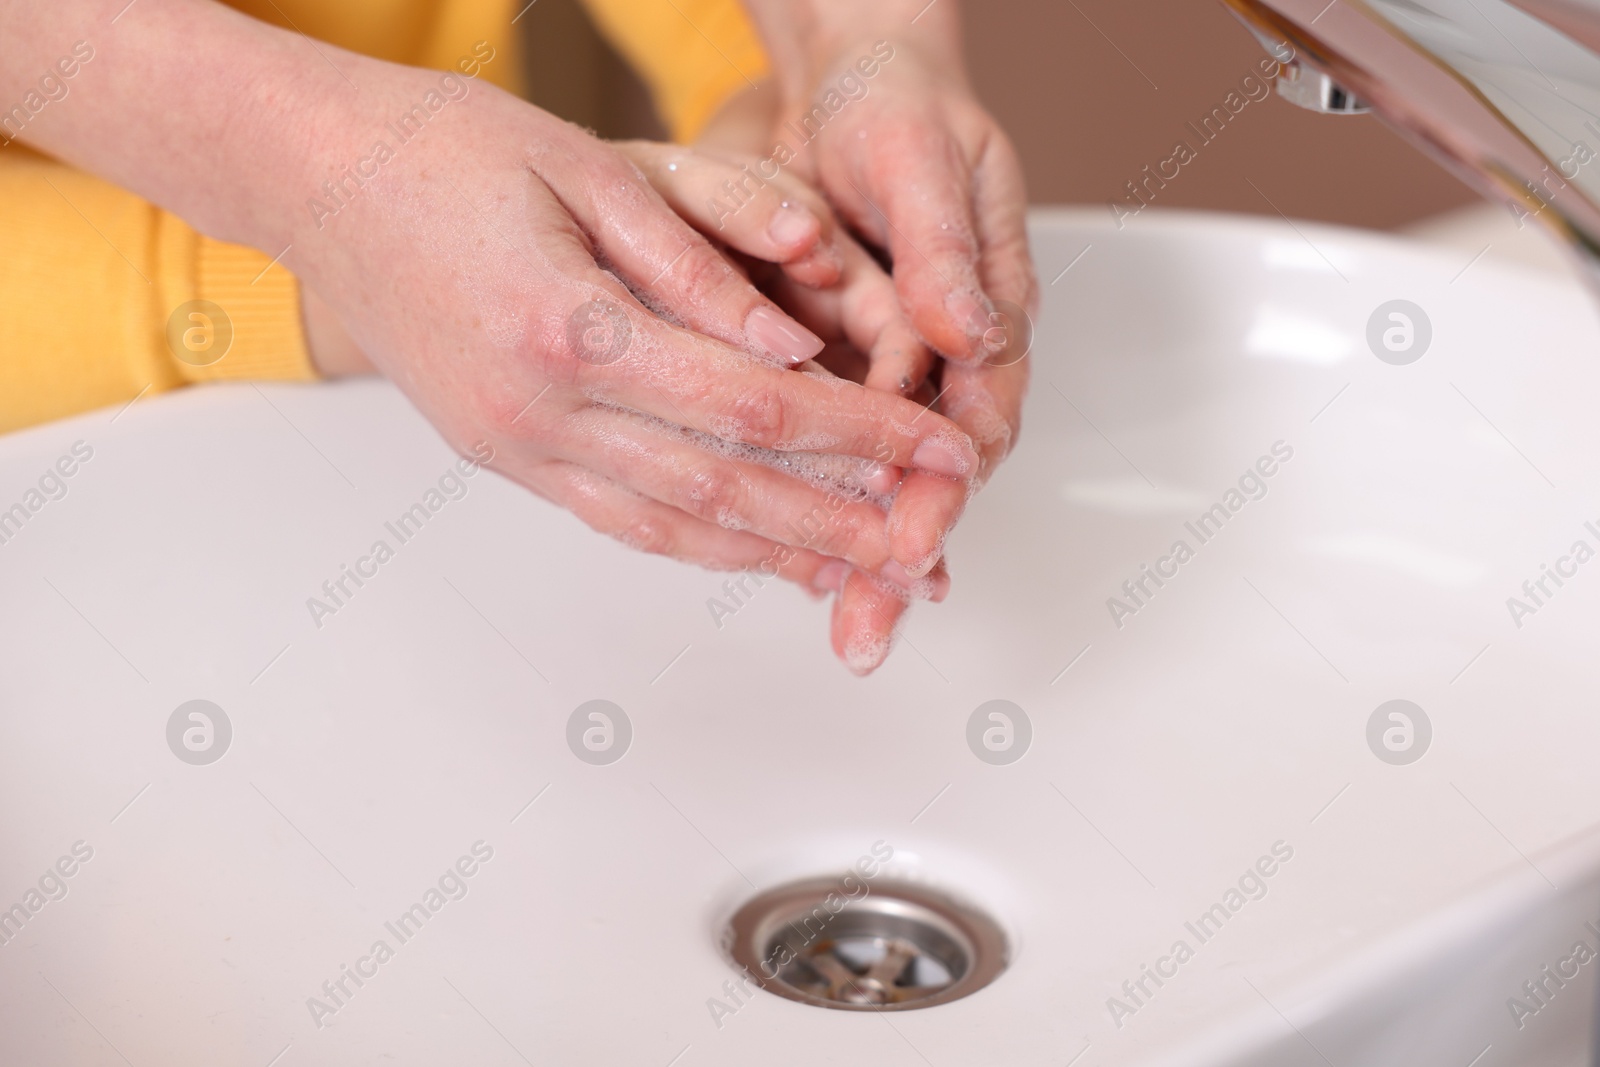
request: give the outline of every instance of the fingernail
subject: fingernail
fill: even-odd
[[[813,586],[817,589],[838,593],[842,590],[849,565],[842,561],[835,560],[823,564],[816,573],[812,581]]]
[[[871,629],[858,626],[858,631],[847,638],[841,651],[841,657],[848,668],[858,677],[865,677],[882,665],[892,648],[893,634],[884,636],[873,633]]]
[[[936,603],[942,601],[948,593],[950,586],[950,578],[944,573],[929,577],[913,577],[899,562],[891,560],[879,568],[879,576],[894,584],[916,599],[925,599]]]
[[[959,323],[963,333],[970,338],[980,338],[990,325],[988,316],[992,309],[988,301],[980,295],[959,291],[948,294],[945,300],[945,308],[952,318]]]
[[[949,441],[939,436],[924,441],[913,453],[912,461],[915,466],[932,473],[954,478],[964,478],[977,467],[978,456],[964,437],[958,441]]]
[[[864,461],[860,484],[868,491],[885,495],[891,493],[899,483],[901,473],[899,468],[884,465],[875,461]]]
[[[801,363],[817,355],[824,348],[824,342],[811,332],[767,305],[759,305],[750,312],[745,321],[746,340],[752,345],[773,353],[793,364]]]
[[[942,554],[940,550],[936,549],[919,562],[906,569],[913,578],[920,578],[928,574],[940,560]],[[942,545],[945,535],[941,535],[939,539]]]
[[[842,271],[844,266],[843,256],[835,241],[826,245],[820,245],[811,251],[811,255],[818,263],[834,271]]]
[[[807,209],[791,203],[784,203],[769,221],[768,236],[777,245],[786,249],[798,246],[815,238],[819,228],[815,218]]]

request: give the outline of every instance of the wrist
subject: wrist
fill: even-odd
[[[50,121],[30,124],[21,139],[33,147],[125,189],[178,216],[209,237],[278,253],[291,238],[285,191],[295,188],[307,138],[315,138],[317,98],[334,94],[330,80],[350,98],[357,94],[323,59],[332,54],[342,67],[348,54],[277,29],[218,4],[196,0],[173,0],[134,8],[117,27],[116,47],[94,34],[85,35],[74,91],[83,102],[52,111]],[[21,39],[50,36],[49,26],[35,26],[19,18],[6,28]]]
[[[794,21],[788,63],[775,62],[786,96],[802,97],[811,93],[817,85],[867,57],[882,56],[886,44],[896,54],[914,54],[936,69],[964,72],[958,10],[955,0],[884,0],[865,6],[837,4],[824,0],[812,0]],[[785,65],[795,67],[792,77]]]

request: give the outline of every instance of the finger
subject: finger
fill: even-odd
[[[647,304],[693,330],[786,366],[814,357],[824,343],[760,293],[728,259],[670,209],[636,165],[615,151],[599,161],[585,158],[581,167],[565,161],[550,163],[550,187],[592,242],[595,258],[617,273]]]
[[[984,360],[944,366],[941,376],[940,409],[971,435],[983,458],[979,478],[960,485],[918,472],[906,478],[894,502],[888,525],[892,553],[912,577],[921,574],[942,556],[944,541],[972,495],[1013,448],[1020,430],[1021,406],[1029,375],[1029,347],[1032,341],[1031,314],[1038,304],[1037,283],[1028,249],[1019,163],[1008,141],[998,134],[990,138],[975,170],[974,194],[982,249],[979,266],[984,289],[1009,306],[1005,315],[992,318],[1004,327],[984,331]],[[1027,322],[1011,322],[1019,313]]]
[[[755,449],[731,450],[721,441],[687,433],[678,427],[632,413],[597,407],[575,413],[566,420],[565,438],[552,443],[556,451],[637,492],[708,522],[731,530],[744,531],[843,560],[906,586],[906,591],[930,597],[944,593],[937,580],[913,581],[901,568],[883,569],[893,562],[886,542],[884,509],[868,500],[848,470],[855,462],[838,457],[770,454],[765,458]],[[782,470],[763,465],[761,458],[782,463]]]
[[[831,198],[866,232],[879,234],[893,259],[895,284],[914,328],[932,347],[950,359],[968,361],[982,357],[981,337],[992,306],[981,285],[978,270],[979,249],[967,159],[943,123],[930,113],[914,112],[894,120],[875,123],[872,137],[858,138],[841,165],[823,170],[824,183]]]
[[[846,341],[830,343],[816,359],[800,366],[800,371],[824,377],[841,377],[853,382],[864,382],[870,372],[868,359]],[[859,474],[860,483],[869,492],[889,499],[896,492],[905,473],[901,467],[862,458]]]
[[[862,383],[867,387],[910,397],[926,379],[936,359],[932,351],[919,338],[904,315],[893,281],[865,249],[846,235],[839,240],[843,266],[838,284],[822,290],[811,290],[786,279],[777,279],[768,291],[797,318],[827,342],[846,340],[858,351],[867,354],[868,371]]]
[[[974,209],[981,252],[979,268],[985,291],[996,298],[1016,303],[1031,316],[1038,312],[1037,275],[1031,257],[1026,226],[1026,193],[1020,159],[1004,132],[994,128],[986,140],[983,152],[974,170]]]
[[[846,577],[842,588],[835,600],[831,622],[831,641],[834,652],[855,674],[862,676],[869,674],[884,662],[893,646],[897,624],[909,606],[909,602],[883,583],[859,571],[851,571]]]
[[[937,399],[940,410],[970,435],[981,457],[979,474],[974,479],[958,481],[919,471],[908,471],[894,500],[886,529],[893,557],[914,577],[922,575],[942,557],[944,543],[974,492],[978,491],[1015,446],[1020,429],[1021,410],[1032,363],[1025,351],[1005,353],[1016,362],[945,364],[940,375],[941,391]],[[1016,294],[1026,301],[1026,292]]]
[[[662,555],[718,571],[749,570],[764,578],[779,577],[818,593],[837,590],[843,583],[842,563],[811,551],[778,544],[748,532],[725,529],[643,496],[591,470],[570,462],[546,460],[518,471],[513,462],[506,471],[543,496],[576,515],[584,524],[637,550]]]
[[[974,483],[944,478],[913,470],[906,474],[896,495],[886,523],[886,532],[892,557],[912,580],[930,573],[941,561],[947,537],[959,520],[973,491]]]
[[[989,339],[998,335],[1002,343],[991,347],[983,363],[946,366],[943,382],[947,389],[940,408],[970,434],[983,457],[982,469],[972,487],[981,486],[1015,445],[1020,431],[1021,406],[1031,370],[1032,316],[1038,308],[1038,285],[1028,245],[1020,162],[1005,135],[995,132],[990,138],[976,168],[975,203],[982,247],[980,270],[986,291],[1009,307],[1006,319],[1020,311],[1026,320],[989,333]]]
[[[763,163],[741,163],[709,153],[649,142],[626,142],[618,146],[639,166],[668,205],[700,232],[747,255],[779,265],[801,284],[813,287],[834,285],[842,266],[835,240],[839,237],[832,212],[820,195],[803,183],[784,178],[774,166],[772,175],[763,176]]]
[[[930,574],[940,562],[946,538],[960,517],[973,491],[972,482],[950,478],[919,470],[904,472],[895,467],[876,465],[862,472],[862,484],[870,491],[882,494],[894,493],[885,529],[889,542],[891,555],[903,578],[896,579],[901,586]],[[926,406],[916,419],[925,417],[938,396],[929,395],[922,401]]]
[[[941,410],[970,434],[981,456],[980,473],[968,483],[971,493],[981,487],[1015,446],[1020,429],[1021,408],[1029,377],[1030,359],[1024,359],[998,368],[982,363],[967,366],[947,365],[944,371],[945,392],[940,403]]]
[[[576,291],[557,366],[548,350],[541,352],[550,378],[574,384],[589,395],[728,440],[784,452],[813,451],[860,457],[895,466],[919,468],[954,478],[967,478],[976,471],[977,456],[965,434],[948,420],[907,399],[820,374],[791,372],[749,357],[661,321],[628,296],[614,280],[590,264],[587,279],[593,289]],[[583,291],[597,294],[580,303]]]

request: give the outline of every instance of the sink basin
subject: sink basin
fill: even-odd
[[[0,439],[0,510],[23,502],[0,549],[0,922],[0,1061],[80,1065],[625,1064],[1236,1065],[1566,1065],[1586,1062],[1600,926],[1599,569],[1572,546],[1600,547],[1600,322],[1576,283],[1394,239],[1305,224],[1148,212],[1119,229],[1102,211],[1038,210],[1031,224],[1045,294],[1023,441],[951,539],[951,598],[913,611],[886,667],[860,681],[826,649],[826,609],[788,588],[748,586],[730,615],[724,576],[629,552],[490,472],[458,477],[457,459],[388,384],[203,387]],[[1000,929],[1006,968],[969,995],[912,1011],[834,1010],[754,988],[729,962],[725,931],[742,904],[775,886],[850,872],[962,900]]]

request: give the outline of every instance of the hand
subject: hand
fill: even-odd
[[[636,162],[671,207],[709,238],[746,258],[742,262],[758,276],[760,287],[830,343],[816,361],[872,388],[899,393],[924,380],[934,359],[902,316],[892,282],[869,254],[837,225],[830,208],[814,190],[789,175],[776,175],[771,182],[750,179],[755,157],[642,142],[627,142],[617,146]],[[943,532],[955,523],[968,495],[968,482],[878,465],[864,479],[864,486],[877,494],[896,494],[886,524],[895,559],[917,559],[914,569],[890,562],[879,577],[827,566],[825,586],[838,592],[832,623],[834,652],[859,674],[874,670],[889,653],[897,624],[909,604],[908,593],[940,601],[950,585],[941,559]],[[719,191],[742,186],[736,209]],[[905,521],[912,503],[920,505],[922,520]]]
[[[842,562],[883,584],[877,595],[942,596],[945,580],[928,565],[913,576],[899,554],[923,549],[889,530],[924,528],[926,506],[901,493],[888,512],[867,498],[885,466],[935,476],[951,487],[976,471],[978,457],[959,428],[911,401],[826,374],[786,369],[821,352],[824,342],[792,320],[673,212],[622,154],[579,130],[485,86],[475,86],[425,136],[403,146],[319,230],[308,224],[296,238],[310,327],[332,309],[361,350],[400,385],[459,449],[484,439],[496,448],[496,467],[629,544],[718,568],[764,568],[818,589],[844,584]],[[819,243],[829,220],[814,215],[766,254],[789,257],[785,269],[815,285],[843,269]],[[380,115],[401,114],[439,80],[436,74],[386,67],[393,82],[375,90],[373,72],[364,72],[362,106]],[[348,144],[371,143],[366,129]]]
[[[774,62],[778,83],[766,100],[735,103],[731,112],[766,112],[765,153],[781,143],[794,155],[787,168],[817,185],[858,233],[889,254],[900,299],[919,335],[948,360],[942,369],[939,409],[969,432],[981,453],[980,484],[1015,444],[1028,373],[1025,355],[1039,296],[1024,229],[1026,200],[1019,162],[1010,141],[972,96],[964,77],[955,0],[881,0],[865,8],[851,0],[749,0]]]

